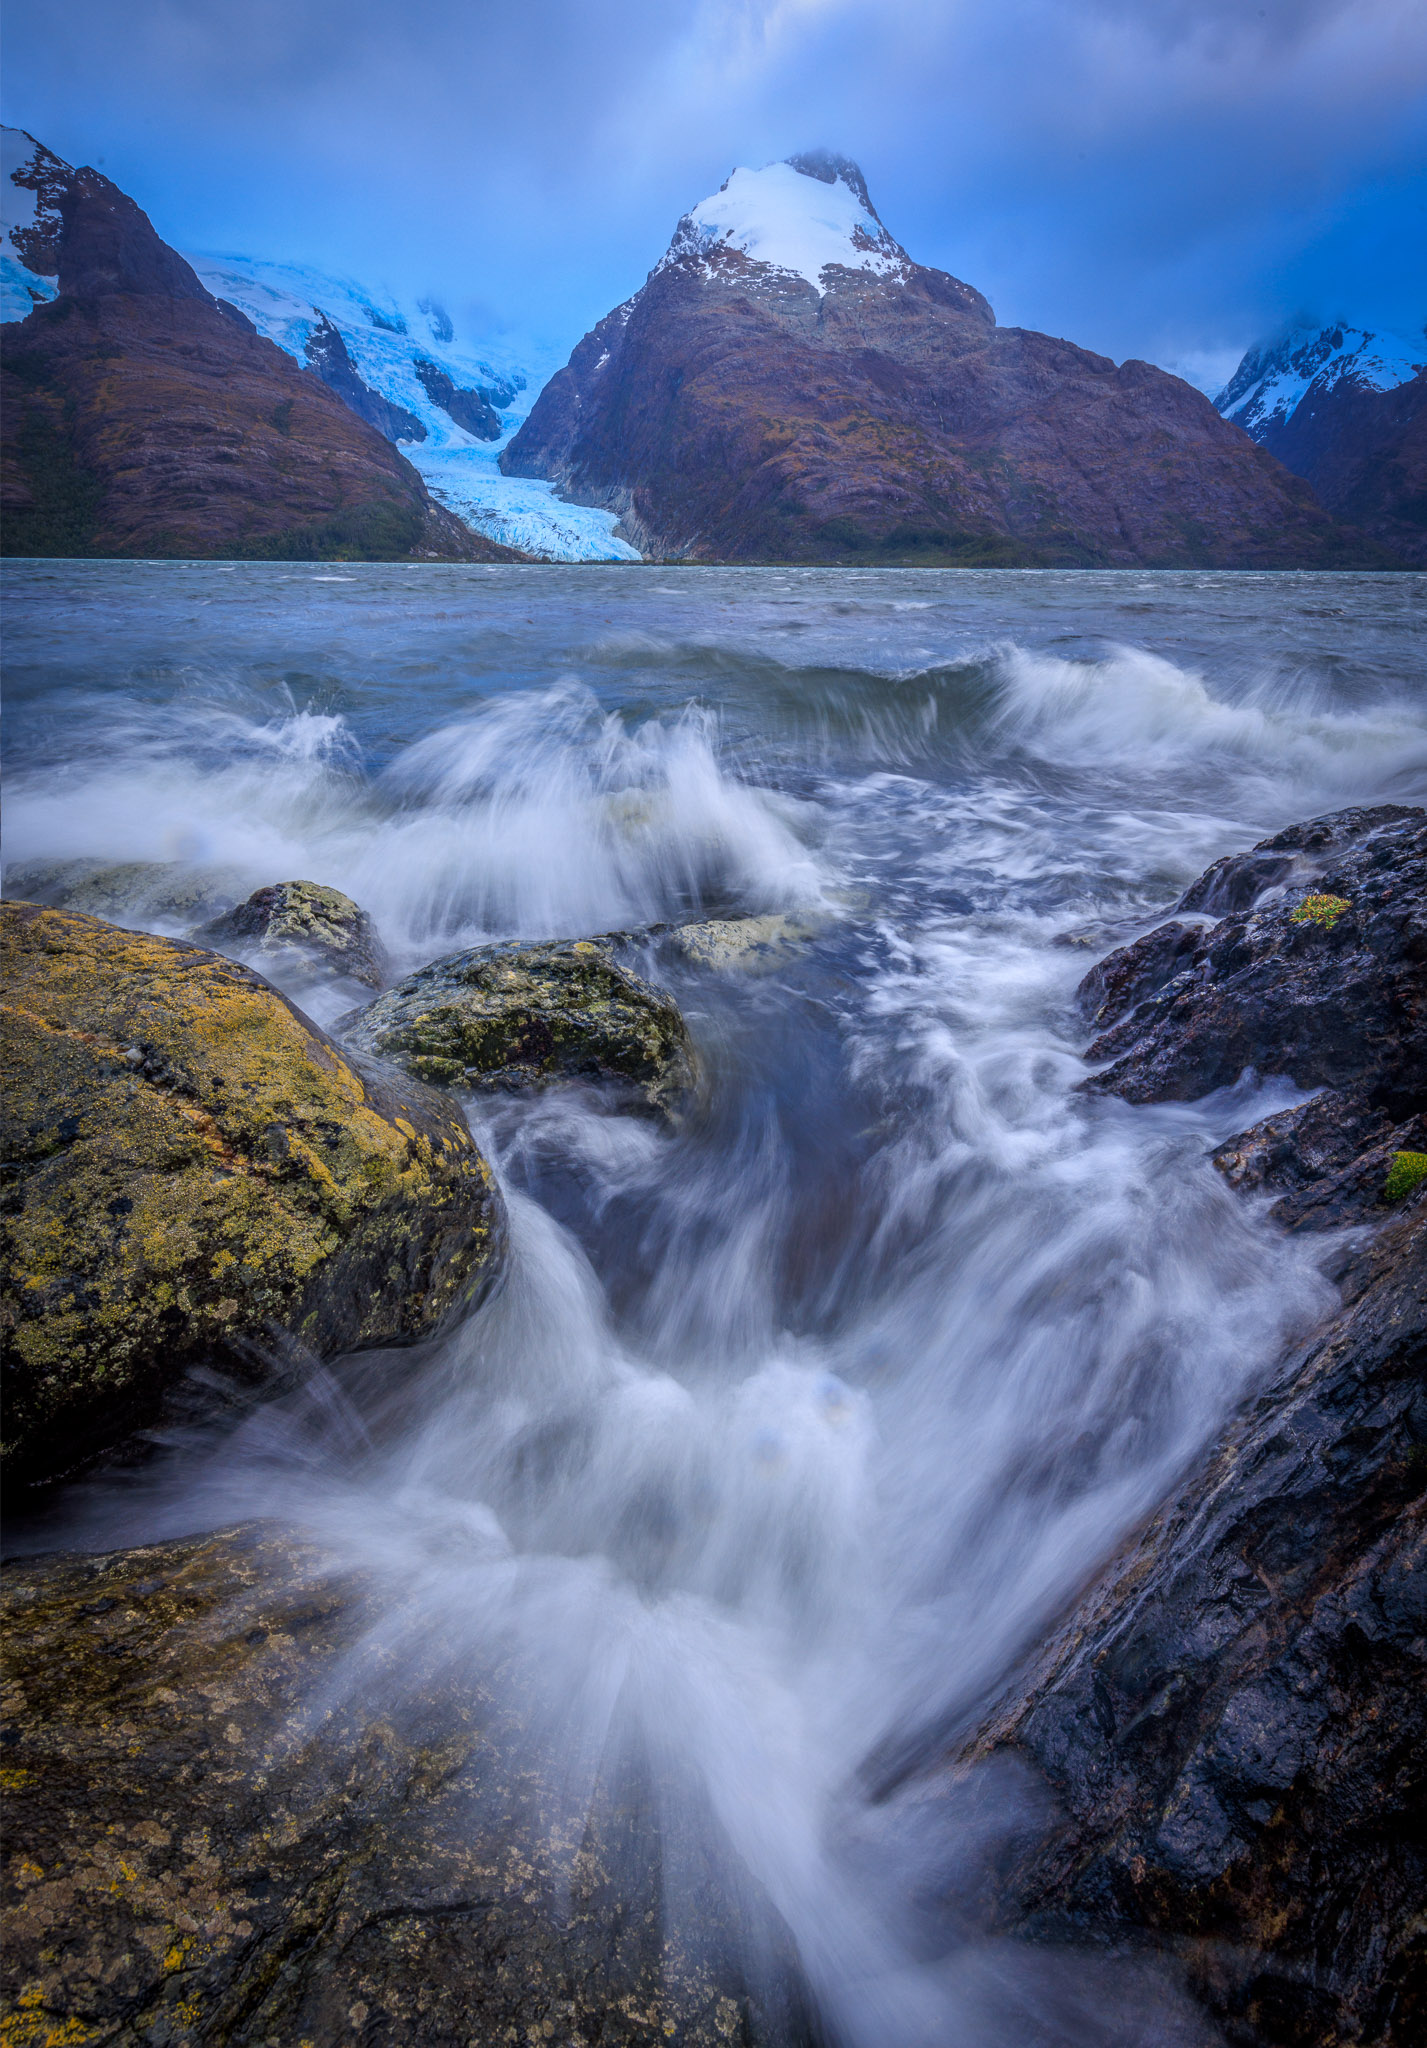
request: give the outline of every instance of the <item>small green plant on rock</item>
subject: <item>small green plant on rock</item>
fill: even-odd
[[[1404,1197],[1427,1178],[1427,1153],[1407,1151],[1395,1153],[1382,1193],[1385,1200],[1395,1201]]]
[[[1349,900],[1332,894],[1313,893],[1307,896],[1291,913],[1291,921],[1298,923],[1312,923],[1331,930],[1344,912],[1350,908]]]

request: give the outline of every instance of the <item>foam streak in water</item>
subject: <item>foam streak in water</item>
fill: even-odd
[[[398,586],[394,571],[351,571],[390,669],[368,676],[366,641],[322,692],[110,679],[101,729],[78,718],[14,767],[9,854],[204,859],[341,886],[371,911],[403,966],[487,937],[588,934],[705,913],[821,907],[819,938],[759,981],[669,965],[708,1076],[704,1106],[673,1136],[579,1092],[481,1107],[480,1135],[510,1194],[513,1251],[505,1286],[474,1319],[419,1357],[347,1360],[220,1436],[177,1442],[161,1469],[73,1504],[72,1540],[113,1540],[292,1511],[375,1584],[370,1631],[336,1682],[377,1706],[422,1683],[507,1685],[551,1794],[553,1839],[576,1843],[605,1786],[643,1778],[670,1921],[696,1917],[708,1858],[743,1911],[749,1979],[775,1966],[758,1924],[787,1926],[831,2040],[853,2048],[1200,2048],[1205,2035],[1151,1966],[1058,1958],[980,1940],[960,1913],[979,1866],[1025,1810],[1009,1777],[953,1793],[919,1773],[979,1712],[1023,1652],[1333,1298],[1314,1251],[1228,1192],[1208,1161],[1213,1144],[1293,1096],[1284,1079],[1151,1110],[1085,1099],[1074,986],[1095,952],[1147,925],[1210,858],[1302,816],[1351,802],[1421,797],[1427,730],[1405,655],[1403,581],[1364,579],[1362,646],[1319,615],[1333,579],[674,575],[525,582],[522,573]],[[312,585],[294,576],[262,630],[311,653]],[[454,624],[433,623],[430,592],[447,592]]]

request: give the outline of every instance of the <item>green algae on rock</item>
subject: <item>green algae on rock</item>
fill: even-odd
[[[452,956],[418,971],[336,1026],[345,1042],[393,1061],[422,1081],[484,1089],[521,1089],[579,1078],[630,1083],[644,1104],[666,1115],[674,1112],[695,1086],[696,1061],[686,1026],[674,1002],[619,963],[609,945],[589,939],[535,945],[495,944]]]
[[[353,900],[336,889],[304,880],[265,886],[191,935],[226,951],[230,946],[243,949],[260,968],[279,973],[290,966],[300,972],[326,969],[379,989],[386,978],[385,955],[372,920]]]
[[[16,2048],[63,2040],[240,2048],[358,2041],[390,2048],[589,2042],[605,2048],[804,2048],[814,2038],[781,1922],[767,1897],[731,1898],[707,1849],[682,1843],[683,1915],[671,1925],[647,1790],[629,1779],[601,1787],[587,1810],[568,1813],[559,1793],[569,1765],[526,1741],[516,1691],[483,1669],[441,1676],[449,1645],[433,1642],[428,1615],[273,1526],[253,1526],[105,1555],[12,1561],[2,1589],[10,1650],[4,1704],[8,1805],[4,1965]],[[735,1957],[752,1948],[769,1956],[769,1990],[748,1989]]]
[[[1427,1152],[1400,1150],[1394,1154],[1382,1192],[1385,1199],[1394,1202],[1402,1199],[1427,1179]]]
[[[7,1189],[0,1221],[0,1305],[7,1330],[5,1453],[9,1472],[37,1478],[68,1471],[157,1418],[167,1391],[200,1362],[244,1363],[298,1345],[314,1355],[420,1340],[479,1295],[497,1273],[505,1234],[501,1199],[453,1101],[345,1053],[251,969],[187,944],[120,929],[78,914],[10,902],[0,906],[5,995],[0,1011],[0,1155]]]

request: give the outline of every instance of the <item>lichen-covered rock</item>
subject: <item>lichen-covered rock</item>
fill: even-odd
[[[618,961],[609,943],[580,940],[539,945],[497,944],[450,956],[415,973],[336,1026],[344,1042],[387,1058],[423,1081],[475,1089],[525,1089],[564,1080],[585,1079],[626,1083],[643,1104],[668,1115],[695,1086],[695,1057],[686,1026],[675,1004]]]
[[[292,969],[300,973],[326,969],[378,989],[386,978],[385,955],[371,918],[351,899],[335,889],[306,881],[295,881],[262,888],[194,933],[194,938],[224,950],[239,949],[262,971],[278,974]]]
[[[57,2042],[228,2048],[369,2043],[369,2048],[433,2048],[590,2042],[605,2048],[809,2048],[814,2035],[789,1966],[791,1947],[768,1900],[754,1897],[752,1934],[703,1850],[683,1844],[680,1921],[667,1915],[652,1797],[636,1781],[609,1785],[572,1824],[557,1802],[567,1760],[531,1750],[508,1688],[497,1699],[486,1671],[440,1672],[449,1650],[425,1617],[274,1528],[250,1528],[113,1554],[11,1562],[3,1578],[9,1663],[3,1702],[7,1805],[4,1961],[14,2048]],[[745,1944],[768,1955],[768,1990],[750,1992],[733,1956]],[[385,1654],[341,1668],[377,1618]]]
[[[504,1224],[500,1199],[454,1102],[346,1054],[252,970],[191,945],[116,928],[74,913],[10,902],[0,907],[3,1212],[0,1219],[6,1352],[5,1451],[10,1472],[39,1476],[66,1471],[154,1419],[166,1391],[201,1360],[245,1361],[295,1343],[316,1354],[419,1340],[476,1297],[497,1271]]]
[[[194,923],[222,914],[239,901],[247,886],[242,873],[230,867],[172,862],[104,862],[93,859],[29,861],[5,867],[4,891],[7,898],[66,908],[121,924],[172,924],[187,931]]]
[[[1375,1104],[1400,1119],[1427,1105],[1427,811],[1389,806],[1341,813],[1281,832],[1246,855],[1220,860],[1186,894],[1180,908],[1238,906],[1206,931],[1171,923],[1100,962],[1082,984],[1082,998],[1107,1026],[1087,1049],[1087,1060],[1109,1063],[1084,1086],[1139,1102],[1192,1099],[1235,1081],[1246,1068],[1290,1079],[1301,1087],[1367,1087]],[[1329,917],[1296,915],[1308,897],[1332,895],[1347,906]]]

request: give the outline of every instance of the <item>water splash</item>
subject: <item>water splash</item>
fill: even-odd
[[[1399,664],[1285,685],[1282,665],[1244,671],[1243,638],[1282,616],[1282,585],[1212,584],[1226,620],[1209,654],[1033,645],[1039,605],[1082,603],[1083,580],[994,583],[1002,617],[949,618],[975,580],[770,576],[619,586],[631,615],[607,622],[613,584],[541,584],[571,608],[533,676],[510,676],[511,600],[488,599],[503,635],[410,700],[353,672],[306,699],[253,689],[115,693],[123,710],[15,773],[10,852],[158,859],[178,843],[267,880],[300,875],[342,886],[370,909],[403,962],[486,936],[592,932],[710,911],[820,906],[836,913],[801,958],[756,984],[671,968],[711,1079],[704,1113],[670,1138],[577,1091],[478,1112],[512,1209],[512,1260],[504,1289],[473,1321],[420,1356],[345,1361],[215,1440],[185,1438],[159,1470],[71,1504],[71,1540],[119,1540],[299,1509],[330,1551],[390,1590],[340,1681],[366,1700],[436,1661],[455,1685],[507,1671],[535,1754],[561,1756],[557,1831],[575,1841],[601,1781],[637,1769],[651,1782],[669,1916],[694,1911],[688,1841],[719,1857],[728,1891],[787,1923],[831,2039],[852,2048],[1202,2043],[1203,2031],[1154,1972],[985,1942],[958,1912],[983,1855],[1025,1817],[1025,1788],[1001,1779],[969,1804],[913,1775],[979,1708],[1053,1616],[1332,1297],[1312,1254],[1222,1187],[1208,1151],[1292,1092],[1253,1080],[1197,1104],[1138,1109],[1083,1098],[1073,986],[1095,953],[1160,913],[1209,857],[1319,808],[1417,791],[1427,777],[1427,727]],[[1108,587],[1162,609],[1195,601],[1187,580],[1135,578]],[[807,624],[801,666],[768,655],[776,607]]]

